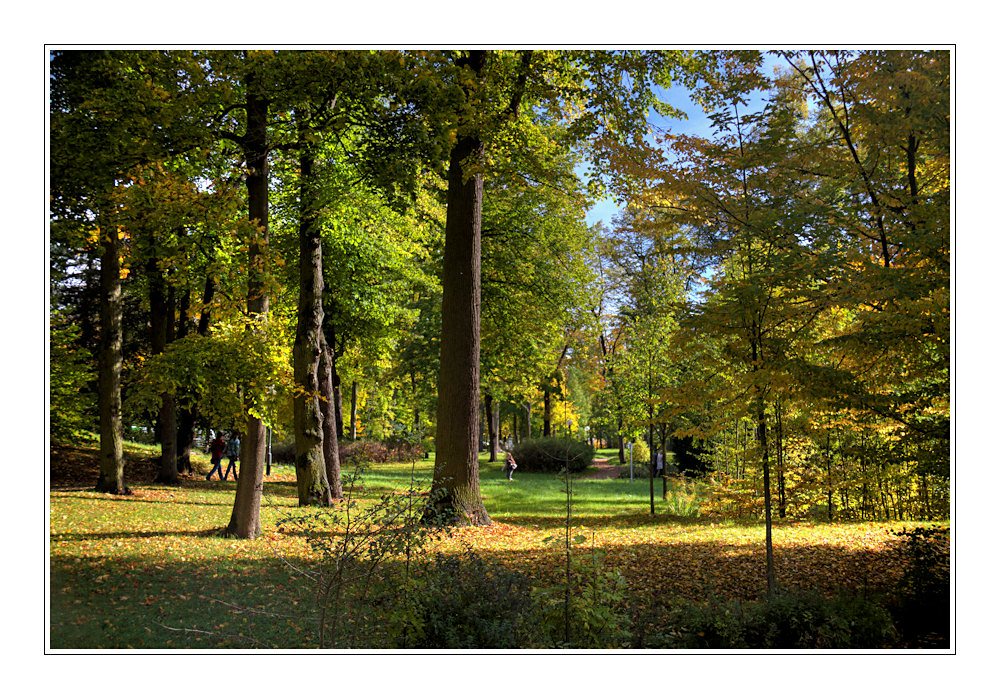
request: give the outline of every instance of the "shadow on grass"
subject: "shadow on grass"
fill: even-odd
[[[50,566],[50,647],[54,649],[204,649],[315,648],[314,619],[310,590],[292,567],[306,570],[311,562],[300,559],[280,560],[274,557],[249,561],[218,560],[205,563],[153,560],[127,563],[111,557],[81,561],[70,556],[53,557]]]
[[[205,530],[170,530],[145,532],[141,531],[127,531],[73,534],[53,534],[49,536],[52,542],[74,542],[126,539],[153,539],[163,537],[192,537],[196,538],[219,537],[225,531],[225,527],[217,527]]]
[[[235,649],[316,647],[315,587],[299,571],[309,571],[316,561],[306,556],[281,557],[267,546],[255,547],[251,558],[224,554],[210,560],[185,561],[174,558],[122,556],[88,557],[69,553],[52,557],[50,564],[51,598],[51,648]],[[653,623],[666,615],[678,600],[756,600],[766,595],[764,542],[745,543],[711,542],[617,543],[612,535],[598,535],[595,540],[572,547],[574,559],[586,567],[596,552],[602,553],[604,570],[618,569],[624,577],[629,615]],[[775,548],[775,562],[780,590],[810,590],[830,595],[845,590],[859,596],[893,596],[906,563],[896,548],[871,549],[825,544],[799,544]],[[540,548],[476,549],[481,557],[525,573],[539,586],[559,585],[565,576],[565,549],[558,545]],[[62,536],[63,541],[84,541],[95,538],[177,536],[210,537],[215,531],[120,533],[92,536]]]

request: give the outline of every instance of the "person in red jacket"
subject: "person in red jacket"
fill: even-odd
[[[223,476],[221,468],[221,464],[225,446],[225,442],[220,435],[216,435],[210,445],[211,461],[213,467],[206,478],[207,480],[211,480],[212,474],[218,471],[220,481]]]

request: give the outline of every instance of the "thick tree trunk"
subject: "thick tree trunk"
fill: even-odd
[[[319,379],[321,397],[320,401],[322,412],[324,462],[326,470],[327,483],[329,487],[331,498],[336,499],[343,499],[343,489],[341,477],[341,468],[339,452],[339,444],[333,411],[332,366],[331,353],[324,336],[320,335],[320,352]]]
[[[483,161],[485,152],[484,144],[479,135],[460,135],[451,153],[448,180],[447,211],[442,279],[443,290],[436,451],[432,495],[428,505],[428,516],[441,515],[454,524],[491,525],[480,493],[477,435],[477,417],[479,397],[481,243],[481,225],[483,177],[478,168]],[[485,52],[472,51],[468,63],[478,77],[485,68]]]
[[[124,484],[124,463],[122,445],[121,386],[122,351],[122,314],[120,248],[117,228],[111,218],[105,215],[101,222],[103,249],[101,257],[100,282],[100,351],[98,357],[100,455],[97,491],[115,494],[128,494],[132,491]]]
[[[319,367],[323,315],[322,300],[323,283],[322,250],[313,170],[314,158],[308,143],[309,130],[305,124],[309,114],[300,115],[300,159],[299,290],[296,333],[293,348],[293,374],[296,388],[293,400],[293,412],[296,454],[296,477],[299,506],[332,504],[326,473],[324,453],[323,414],[320,406]]]
[[[527,401],[525,404],[526,408],[525,424],[524,431],[524,439],[531,439],[531,427],[532,429],[531,421],[532,423],[531,414],[531,402]]]
[[[266,131],[267,125],[268,102],[255,76],[252,72],[247,79],[247,125],[243,145],[247,168],[246,178],[249,220],[257,230],[251,237],[248,252],[248,277],[247,308],[250,319],[264,321],[268,315],[269,303],[265,283],[267,269],[268,225],[268,164]],[[260,418],[250,416],[247,420],[245,436],[241,446],[241,476],[238,481],[231,519],[226,531],[227,535],[243,539],[253,539],[261,532],[260,511],[266,455],[266,427]]]

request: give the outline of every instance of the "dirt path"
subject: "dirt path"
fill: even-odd
[[[610,465],[607,458],[595,458],[591,464],[598,469],[598,473],[581,476],[581,478],[588,479],[600,479],[617,478],[621,472],[622,467],[618,465]]]

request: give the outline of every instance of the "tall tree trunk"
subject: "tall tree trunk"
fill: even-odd
[[[342,403],[342,393],[341,388],[342,384],[342,380],[337,369],[335,357],[332,364],[333,394],[333,403],[336,427],[338,438],[342,440],[344,436],[344,429]]]
[[[487,424],[487,428],[489,443],[489,462],[495,462],[497,459],[497,444],[498,440],[496,414],[496,408],[493,397],[491,393],[486,393],[484,403],[484,410]]]
[[[776,433],[775,438],[779,493],[778,502],[778,513],[780,518],[784,519],[786,516],[786,494],[784,440],[783,414],[781,401],[776,401]]]
[[[772,530],[772,508],[770,482],[770,469],[766,428],[766,417],[763,396],[756,398],[756,408],[757,438],[763,472],[764,487],[766,568],[767,590],[768,597],[772,599],[776,592],[776,579],[773,553]]]
[[[530,400],[525,403],[526,408],[525,423],[524,431],[525,439],[531,439],[532,433],[531,403]]]
[[[350,423],[350,438],[352,441],[357,439],[357,419],[358,397],[358,383],[356,380],[352,380],[351,400]]]
[[[197,416],[196,407],[180,408],[178,415],[178,472],[183,473],[193,473],[190,457],[194,445]],[[206,276],[202,299],[202,307],[197,326],[197,333],[204,337],[209,333],[211,318],[211,305],[214,299],[215,289],[215,281],[210,271]],[[179,338],[186,336],[188,329],[188,317],[187,304],[182,303],[181,320],[177,334]]]
[[[550,392],[546,389],[543,393],[543,437],[551,437],[551,401]]]
[[[324,335],[320,334],[320,351],[319,382],[321,397],[324,460],[326,471],[326,478],[329,488],[331,499],[343,499],[339,445],[333,408],[332,363],[332,356]]]
[[[269,300],[265,284],[267,269],[267,249],[269,241],[268,222],[268,180],[267,125],[268,102],[256,74],[252,72],[247,77],[246,113],[247,117],[246,132],[242,140],[247,169],[246,179],[249,220],[256,230],[251,236],[248,251],[248,271],[247,311],[252,320],[265,321],[269,310]],[[260,417],[248,416],[241,450],[242,476],[238,481],[231,519],[226,531],[229,536],[244,539],[253,539],[261,533],[260,510],[266,454],[266,428]]]
[[[293,400],[293,412],[296,454],[296,477],[299,506],[332,504],[325,466],[323,423],[318,376],[323,315],[322,299],[323,283],[323,264],[316,184],[313,172],[314,156],[309,142],[308,111],[298,113],[300,143],[299,172],[299,289],[296,332],[293,348],[293,372],[296,390]]]
[[[102,216],[101,227],[103,248],[101,258],[100,281],[100,324],[98,366],[99,393],[98,398],[100,442],[99,478],[95,489],[100,492],[118,494],[128,494],[132,491],[124,484],[124,470],[121,404],[122,332],[122,305],[120,249],[117,227],[112,217],[105,212]]]
[[[481,236],[483,178],[479,166],[484,160],[485,144],[476,131],[459,136],[450,156],[442,281],[442,321],[438,391],[437,434],[432,498],[428,503],[428,516],[440,515],[455,524],[487,525],[492,524],[480,494],[477,436],[476,432],[479,397]],[[472,50],[466,62],[478,80],[485,73],[486,53]],[[473,171],[469,173],[463,165],[471,166]]]
[[[154,251],[147,260],[146,267],[149,291],[151,338],[151,350],[153,355],[162,354],[173,335],[174,313],[166,289],[166,283],[155,252],[155,236],[153,242]],[[175,484],[179,483],[177,460],[177,420],[175,398],[172,393],[165,392],[160,394],[160,403],[158,420],[161,448],[159,471],[156,479],[156,483]]]

